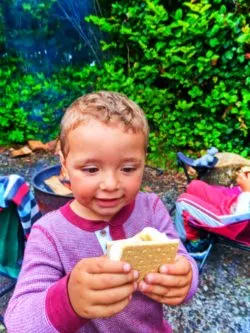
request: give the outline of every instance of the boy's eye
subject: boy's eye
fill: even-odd
[[[122,171],[126,173],[130,173],[136,170],[136,167],[124,167],[123,166]]]
[[[84,171],[82,172],[91,173],[92,174],[98,172],[98,168],[96,167],[89,167],[81,169]]]

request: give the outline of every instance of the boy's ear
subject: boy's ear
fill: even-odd
[[[68,178],[68,174],[66,166],[66,160],[61,150],[60,149],[59,154],[61,166],[61,176],[62,174],[64,178]]]

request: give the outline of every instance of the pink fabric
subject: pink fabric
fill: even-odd
[[[198,180],[194,180],[188,185],[186,193],[190,195],[190,199],[196,202],[200,205],[217,215],[224,215],[231,214],[230,207],[231,209],[232,204],[236,201],[240,191],[238,187],[230,188],[210,185],[202,181]]]
[[[46,304],[47,314],[56,329],[61,333],[74,332],[85,324],[88,320],[82,318],[77,315],[71,307],[67,290],[67,286],[69,274],[63,278],[53,285],[48,291],[46,299]],[[67,325],[65,328],[65,318],[67,318]]]
[[[9,333],[31,332],[42,333],[51,333],[62,332],[73,333],[78,328],[77,333],[117,333],[137,332],[154,333],[168,333],[172,330],[163,318],[163,308],[161,304],[152,300],[139,292],[135,292],[129,305],[120,313],[110,318],[101,318],[90,320],[86,320],[77,316],[72,309],[67,292],[67,277],[80,259],[100,256],[104,254],[95,232],[90,230],[98,223],[82,219],[78,216],[78,222],[74,222],[75,216],[68,205],[60,210],[52,212],[42,217],[33,227],[27,245],[21,272],[13,295],[9,303],[5,317],[5,322]],[[111,228],[117,228],[114,232],[115,237],[120,237],[123,231],[127,239],[133,236],[147,226],[151,226],[166,234],[171,238],[179,238],[170,217],[162,201],[154,193],[138,193],[133,210],[125,220],[120,218],[112,220],[112,225],[107,225],[111,234]],[[198,284],[198,270],[195,261],[191,258],[181,243],[178,252],[189,260],[193,271],[193,280],[188,294],[185,301],[189,300],[196,291]]]
[[[17,205],[20,205],[22,201],[24,196],[28,193],[29,189],[28,185],[25,183],[23,183],[20,188],[16,194],[13,198],[13,202]]]
[[[200,231],[205,231],[220,235],[237,242],[249,246],[250,242],[250,225],[249,220],[237,221],[234,223],[225,225],[211,226],[211,222],[212,220],[223,223],[222,215],[231,215],[231,207],[234,203],[241,192],[239,187],[228,188],[226,187],[210,185],[202,181],[194,180],[187,186],[187,192],[180,195],[177,201],[178,208],[182,207],[182,211],[181,215],[182,221],[185,231],[185,238],[189,240],[201,238]]]

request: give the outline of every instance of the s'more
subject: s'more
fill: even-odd
[[[131,264],[132,268],[140,273],[139,280],[143,279],[147,273],[154,272],[158,272],[159,268],[162,264],[173,263],[178,249],[179,243],[179,239],[169,239],[166,235],[151,227],[145,227],[142,231],[131,238],[120,240],[107,242],[107,254],[110,260],[122,260]]]

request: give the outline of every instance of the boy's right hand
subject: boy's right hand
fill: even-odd
[[[68,283],[68,291],[71,304],[75,312],[80,316],[87,319],[109,317],[118,313],[124,309],[128,304],[132,297],[132,294],[137,287],[136,281],[139,275],[138,272],[132,270],[130,264],[119,261],[113,261],[103,256],[104,257],[99,257],[83,259],[76,264],[71,273]]]

